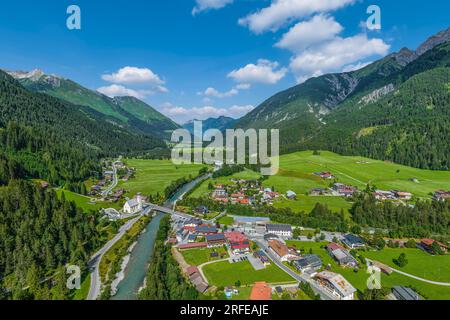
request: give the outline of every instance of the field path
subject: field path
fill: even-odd
[[[400,274],[413,279],[423,282],[435,285],[450,287],[450,283],[440,282],[433,281],[418,277],[401,271],[393,268],[390,266],[389,266],[393,271]],[[371,262],[373,261],[369,259],[368,259],[367,260]]]

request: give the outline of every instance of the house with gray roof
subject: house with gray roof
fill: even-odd
[[[292,226],[287,224],[268,224],[267,223],[266,228],[267,233],[274,234],[280,237],[287,238],[292,238]]]
[[[393,295],[394,295],[397,300],[403,300],[414,301],[421,300],[421,298],[415,291],[410,288],[402,286],[394,286],[392,290]]]
[[[309,270],[313,270],[314,271],[319,270],[322,266],[323,262],[319,255],[312,254],[304,255],[304,256],[298,260],[293,261],[292,264],[298,271],[304,272]]]

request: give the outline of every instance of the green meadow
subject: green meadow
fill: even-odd
[[[126,159],[125,162],[128,166],[136,169],[135,177],[126,182],[120,181],[118,187],[119,187],[129,191],[129,195],[132,196],[139,192],[146,195],[155,194],[158,192],[163,192],[172,182],[184,177],[188,177],[190,175],[197,176],[203,165],[191,164],[175,165],[169,160],[153,160],[131,159]]]
[[[120,209],[122,204],[118,203],[102,202],[91,203],[91,197],[84,196],[67,190],[59,189],[55,189],[55,191],[60,198],[63,192],[67,200],[75,202],[77,206],[82,209],[86,212],[94,211],[98,211],[103,208],[111,208]]]
[[[255,271],[250,262],[248,261],[234,263],[232,264],[227,261],[207,265],[202,269],[209,283],[219,287],[233,285],[239,280],[243,286],[252,285],[256,282],[261,281],[274,284],[283,283],[289,283],[296,282],[290,276],[276,266],[272,264],[263,270]]]
[[[388,162],[379,161],[361,157],[351,157],[341,156],[331,152],[322,151],[319,155],[313,155],[313,151],[306,151],[280,156],[280,170],[277,175],[269,178],[264,184],[268,186],[273,185],[282,192],[292,190],[298,194],[304,194],[313,188],[325,188],[329,187],[332,181],[328,180],[324,180],[314,175],[315,172],[330,171],[335,175],[338,181],[347,184],[356,186],[362,189],[369,183],[380,189],[408,191],[419,197],[428,197],[430,193],[440,189],[450,190],[450,171],[437,171],[423,170],[409,167]],[[413,182],[412,179],[417,179],[418,182]]]
[[[429,280],[433,281],[450,283],[450,255],[436,256],[431,255],[419,249],[412,249],[404,248],[398,249],[386,248],[381,251],[372,251],[362,252],[362,255],[366,257],[383,263],[401,271]],[[405,267],[400,268],[393,263],[393,260],[398,258],[401,253],[405,253],[409,262]]]
[[[310,212],[317,203],[324,203],[332,210],[337,212],[341,210],[347,211],[353,204],[341,197],[319,196],[306,196],[310,190],[316,188],[329,188],[334,180],[325,180],[315,175],[315,172],[331,171],[339,182],[355,186],[361,189],[365,189],[366,185],[370,184],[380,189],[405,191],[413,193],[417,197],[430,197],[430,193],[440,189],[450,190],[450,171],[437,171],[423,170],[386,162],[360,157],[348,157],[329,152],[323,151],[318,155],[313,155],[313,151],[305,151],[280,156],[280,169],[277,175],[270,177],[263,183],[264,187],[274,188],[278,192],[284,194],[289,190],[296,192],[298,196],[296,200],[288,200],[284,198],[275,201],[274,206],[279,208],[288,207],[296,211]],[[231,178],[242,179],[256,179],[260,177],[259,173],[247,170],[229,177],[223,177],[203,182],[190,196],[194,198],[209,195],[208,185],[211,181],[214,184],[229,184]]]
[[[187,263],[192,266],[198,266],[207,262],[223,259],[219,258],[223,254],[225,254],[223,260],[225,258],[229,257],[228,256],[227,250],[222,247],[218,248],[211,249],[213,248],[194,249],[184,250],[180,251],[184,258]],[[219,257],[214,258],[210,257],[212,252],[216,252],[219,254]]]

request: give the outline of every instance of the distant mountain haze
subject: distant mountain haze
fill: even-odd
[[[210,129],[217,129],[223,132],[227,129],[233,128],[237,120],[229,117],[221,116],[222,117],[214,118],[209,118],[205,120],[202,121],[202,126],[203,132],[204,132]],[[196,120],[192,120],[183,125],[183,127],[193,134],[194,134],[194,121]]]

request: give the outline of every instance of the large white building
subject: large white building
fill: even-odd
[[[134,214],[140,212],[143,208],[142,201],[140,201],[136,199],[132,199],[128,201],[124,204],[123,211],[126,214]]]
[[[291,225],[283,224],[267,224],[266,227],[267,233],[276,235],[283,238],[292,238],[293,234]]]

